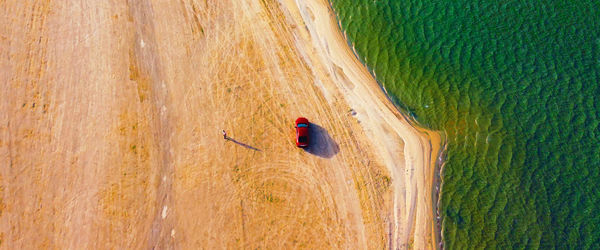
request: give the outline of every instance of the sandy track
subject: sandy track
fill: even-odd
[[[0,4],[0,68],[3,90],[0,94],[0,248],[20,248],[218,248],[295,247],[308,248],[336,248],[431,247],[433,224],[431,217],[432,155],[439,150],[437,134],[412,128],[383,95],[364,67],[356,60],[340,34],[325,1],[201,1],[185,0],[175,3],[160,1],[118,1],[107,3],[86,0],[74,4],[40,1],[5,1]],[[293,120],[302,114],[313,122],[316,145],[306,151],[293,147]],[[219,130],[226,129],[235,142],[223,140]]]

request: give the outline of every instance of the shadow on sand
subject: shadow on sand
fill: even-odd
[[[230,137],[226,137],[227,140],[235,143],[242,146],[252,150],[258,151],[262,151],[259,149],[251,146],[235,140],[236,139],[234,139]]]
[[[328,133],[326,129],[314,123],[310,123],[309,129],[310,139],[309,146],[303,150],[309,153],[323,158],[330,158],[339,152],[339,148],[338,144],[334,141]]]

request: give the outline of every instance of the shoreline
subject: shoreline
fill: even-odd
[[[431,162],[434,174],[433,181],[433,185],[431,186],[432,206],[432,212],[435,216],[432,222],[433,228],[434,243],[433,244],[436,248],[443,249],[442,221],[440,214],[440,205],[441,198],[440,194],[442,189],[443,181],[443,171],[445,163],[445,156],[447,145],[445,134],[438,132],[440,136],[439,144],[440,148],[437,153],[431,152],[431,156],[437,156],[435,160]],[[429,131],[420,125],[410,113],[398,103],[393,100],[385,87],[377,78],[375,73],[372,68],[368,66],[366,62],[362,60],[356,50],[354,45],[349,38],[346,32],[343,28],[340,20],[336,13],[331,0],[327,0],[329,7],[333,12],[339,30],[343,35],[348,47],[351,48],[355,57],[367,70],[378,85],[380,89],[386,96],[388,101],[394,105],[396,109],[404,118],[412,126],[419,130]]]
[[[443,181],[443,171],[445,163],[445,154],[447,146],[446,138],[444,133],[440,133],[442,139],[438,142],[441,146],[436,155],[437,159],[432,162],[434,171],[434,175],[433,184],[431,188],[431,194],[433,203],[432,206],[432,213],[436,216],[432,223],[433,225],[434,245],[443,250],[443,240],[440,210],[440,205],[441,198],[440,194],[442,189]],[[346,32],[341,25],[341,21],[336,13],[335,18],[337,22],[338,29],[342,32],[348,46],[351,48],[356,60],[360,61],[369,72],[389,101],[395,106],[397,111],[406,119],[409,124],[418,129],[423,129],[412,115],[404,108],[400,104],[395,102],[391,97],[384,85],[377,79],[376,74],[360,57],[356,51],[355,47],[348,37]],[[335,14],[335,9],[332,4],[331,0],[327,0],[329,4],[329,7]]]
[[[433,180],[433,185],[431,186],[432,208],[431,212],[435,215],[435,217],[432,222],[433,228],[434,243],[432,244],[438,248],[443,249],[442,222],[440,212],[441,193],[443,182],[443,169],[444,169],[447,144],[446,138],[444,133],[438,133],[441,139],[439,141],[440,148],[437,153],[435,153],[437,160],[432,161],[432,165],[434,175]],[[351,48],[355,57],[367,70],[378,85],[380,89],[386,96],[388,101],[394,105],[396,109],[404,118],[412,126],[419,130],[428,131],[418,123],[414,117],[404,108],[400,104],[395,102],[391,97],[384,85],[377,79],[376,74],[360,57],[356,50],[354,45],[350,40],[346,32],[343,28],[340,20],[336,13],[331,0],[327,0],[330,9],[334,12],[334,16],[339,30],[343,35],[348,47]],[[432,151],[431,156],[435,154]]]
[[[396,248],[403,246],[411,246],[419,248],[437,248],[441,232],[434,217],[437,213],[438,202],[434,201],[434,196],[439,197],[439,191],[433,190],[442,183],[437,176],[441,177],[438,158],[442,154],[443,140],[439,132],[427,130],[418,126],[415,120],[394,103],[383,86],[377,80],[373,71],[361,60],[340,24],[331,2],[323,1],[293,2],[294,6],[301,14],[302,20],[309,35],[308,39],[323,64],[329,66],[328,70],[350,107],[358,112],[356,117],[365,131],[370,135],[371,142],[392,176],[394,189],[393,196],[393,231],[390,246]],[[400,138],[396,140],[390,139],[390,131]],[[395,152],[404,151],[405,158]],[[428,187],[423,194],[419,188]],[[291,0],[281,2],[289,5]],[[397,147],[404,143],[403,149]]]
[[[433,206],[433,211],[436,217],[434,220],[434,234],[436,241],[435,241],[439,249],[444,249],[443,244],[444,240],[442,232],[443,228],[442,224],[443,222],[440,211],[441,211],[440,202],[441,204],[441,198],[440,194],[442,190],[443,186],[443,176],[445,164],[447,148],[447,142],[444,134],[443,141],[443,147],[439,152],[437,161],[436,161],[434,173],[435,173],[434,182],[434,186],[431,188],[436,190],[432,192]]]

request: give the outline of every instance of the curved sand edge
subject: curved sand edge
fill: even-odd
[[[433,218],[433,209],[432,196],[435,167],[441,150],[442,140],[440,133],[416,127],[397,109],[383,92],[380,86],[349,46],[345,37],[340,30],[335,16],[328,1],[317,0],[301,1],[283,0],[283,4],[293,14],[296,10],[299,15],[294,17],[304,23],[307,31],[304,41],[310,41],[311,45],[303,45],[300,40],[298,46],[311,46],[315,49],[310,57],[318,57],[333,77],[334,82],[343,94],[348,104],[357,112],[356,117],[360,122],[370,139],[373,146],[392,176],[394,189],[393,200],[393,225],[390,247],[395,249],[404,246],[411,246],[419,249],[436,247],[436,231]]]

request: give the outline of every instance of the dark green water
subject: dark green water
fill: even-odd
[[[452,249],[475,248],[519,248],[600,249],[600,0],[519,0],[487,1],[467,0],[331,0],[336,12],[362,60],[371,68],[399,106],[414,116],[423,126],[444,131],[448,139],[448,146],[441,206],[445,247]]]

